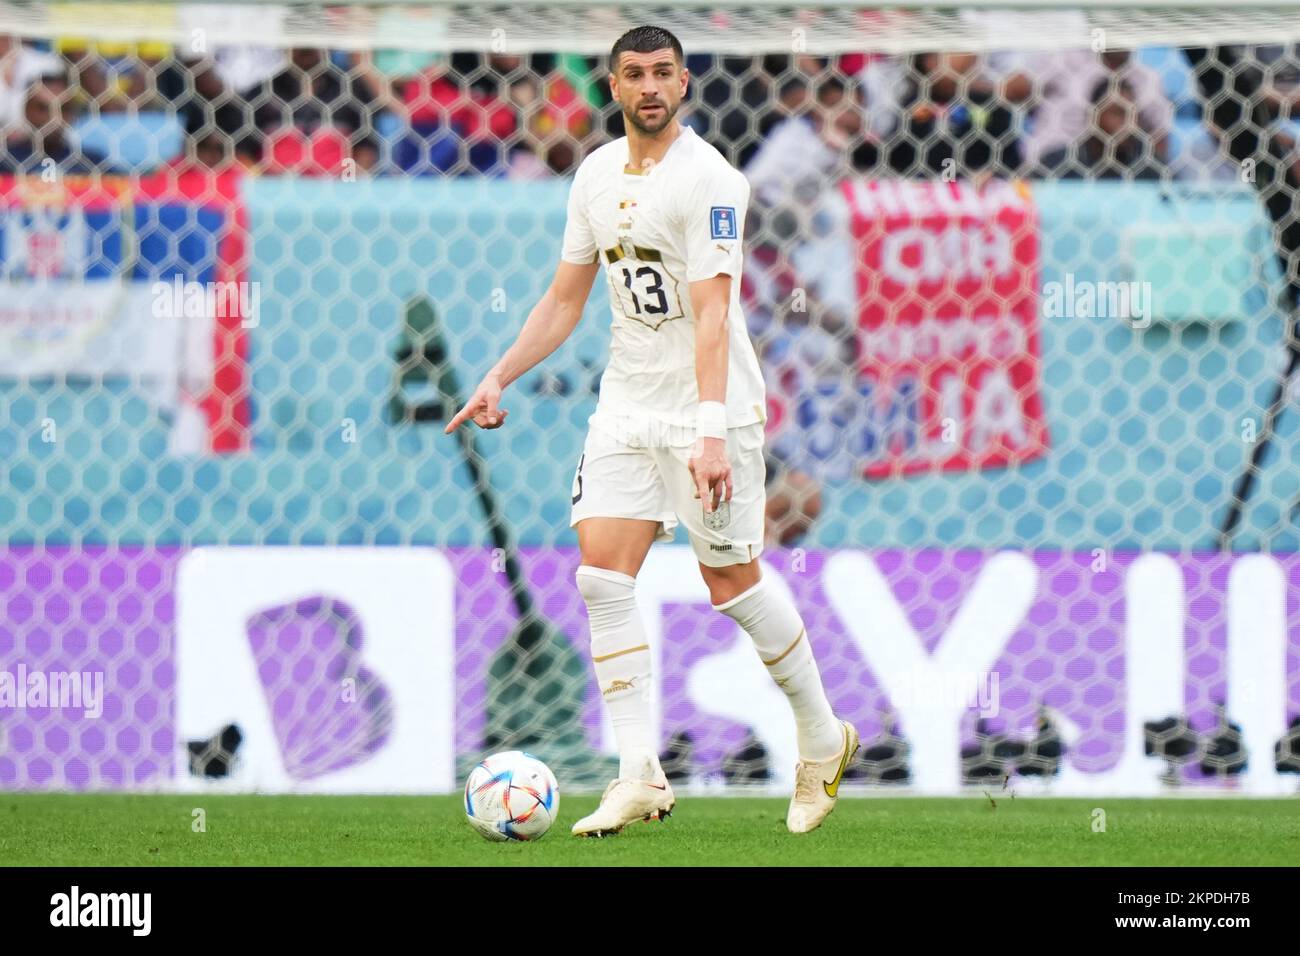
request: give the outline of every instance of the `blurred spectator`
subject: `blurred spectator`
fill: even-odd
[[[1098,54],[1085,49],[1038,55],[1034,58],[1036,91],[1025,145],[1026,161],[1031,167],[1047,155],[1077,143],[1086,133],[1094,111],[1091,97],[1100,82],[1126,83],[1137,106],[1142,127],[1153,136],[1156,158],[1163,162],[1168,158],[1168,137],[1173,123],[1173,107],[1165,94],[1160,76],[1156,71],[1132,59],[1130,51],[1108,51]]]
[[[410,120],[411,134],[395,153],[396,164],[403,170],[420,173],[458,172],[524,176],[540,172],[543,166],[556,172],[568,172],[580,158],[578,143],[592,132],[591,90],[580,90],[570,77],[581,79],[569,66],[557,65],[555,56],[537,54],[528,59],[508,54],[457,54],[447,63],[439,63],[405,84],[403,97]]]
[[[124,106],[124,100],[115,82],[110,82],[110,71],[106,59],[93,42],[82,38],[60,38],[53,43],[55,51],[62,55],[68,66],[72,101],[78,113],[120,111]]]
[[[290,172],[305,175],[339,175],[345,171],[347,160],[353,160],[357,170],[373,170],[379,161],[379,147],[373,126],[376,96],[365,78],[342,69],[322,50],[311,48],[294,48],[284,69],[263,84],[252,100],[256,125],[264,136],[262,164],[271,172]]]
[[[808,202],[750,211],[746,228],[752,239],[741,286],[742,301],[768,389],[768,477],[767,540],[788,545],[797,541],[811,526],[820,510],[820,486],[828,478],[848,475],[852,463],[844,442],[851,416],[844,403],[855,404],[857,294],[853,260],[857,248],[847,232],[848,206],[833,185]]]
[[[801,298],[793,296],[777,302],[772,322],[756,339],[761,364],[768,387],[770,419],[768,430],[770,454],[794,464],[819,484],[824,480],[849,478],[854,468],[849,440],[861,414],[861,397],[857,389],[857,343],[854,325],[820,303],[812,293]]]
[[[529,63],[520,55],[490,53],[475,67],[466,69],[465,96],[457,106],[453,120],[468,142],[470,162],[473,169],[491,175],[503,173],[511,138],[519,127],[520,115],[515,99],[516,86],[529,83],[529,77],[549,72],[549,57],[534,57]]]
[[[95,163],[82,153],[70,136],[65,114],[65,104],[69,97],[69,84],[64,76],[46,76],[31,85],[28,89],[24,105],[25,132],[8,140],[0,149],[0,171],[17,174],[40,175],[56,168],[60,174],[78,175],[95,172]],[[46,160],[53,160],[54,168],[48,165]]]
[[[146,62],[145,67],[159,105],[175,111],[180,118],[188,139],[196,143],[215,137],[225,141],[221,150],[231,149],[248,163],[256,162],[261,156],[260,140],[253,122],[253,109],[237,92],[227,87],[216,61],[208,57],[184,58],[169,56],[155,63]]]
[[[354,69],[361,69],[370,79],[371,87],[382,104],[404,120],[404,112],[399,108],[406,83],[428,70],[447,65],[450,54],[435,51],[382,48],[354,53],[352,63]],[[443,33],[446,26],[445,14],[441,10],[410,6],[386,6],[375,9],[376,33],[394,35]]]
[[[773,76],[791,69],[788,57],[729,57],[706,54],[687,55],[685,66],[690,75],[686,105],[690,109],[689,119],[696,132],[716,147],[736,166],[742,167],[749,163],[761,144],[758,135],[769,122],[776,98]],[[623,135],[621,112],[616,119],[619,128],[612,135]]]
[[[992,93],[1006,103],[1018,106],[1031,105],[1038,92],[1036,78],[1056,61],[1057,53],[1033,53],[1008,49],[1004,45],[1008,40],[1018,37],[1024,29],[1024,17],[1019,11],[1003,9],[962,9],[958,16],[962,31],[981,49],[988,51],[981,56],[973,82],[975,87]],[[1035,10],[1034,27],[1036,31],[1054,36],[1075,36],[1082,39],[1091,37],[1092,25],[1081,9]]]
[[[1289,155],[1293,178],[1300,179],[1300,49],[1293,45],[1272,44],[1241,50],[1240,55],[1257,71],[1262,82],[1260,86],[1261,112],[1271,118],[1269,133],[1285,155]]]
[[[281,49],[255,46],[234,46],[226,45],[217,48],[212,59],[212,65],[223,87],[241,96],[253,96],[261,86],[284,70],[287,63],[286,51]]]
[[[53,41],[53,49],[66,60],[75,105],[79,114],[123,113],[141,98],[148,99],[147,80],[141,68],[141,63],[157,63],[173,55],[171,45],[161,41],[104,41],[81,36],[62,36]]]
[[[1156,154],[1156,132],[1144,127],[1135,91],[1129,83],[1109,77],[1098,82],[1089,97],[1093,113],[1092,128],[1076,145],[1059,149],[1045,155],[1040,163],[1042,167],[1065,178],[1156,180],[1167,174],[1167,167]]]
[[[788,118],[799,115],[810,106],[809,95],[809,82],[802,76],[783,76],[778,78],[776,88],[776,100],[773,110],[766,115],[760,123],[760,130],[765,137],[773,128]]]
[[[392,162],[400,172],[422,175],[452,172],[460,162],[462,149],[461,131],[453,124],[453,112],[464,96],[451,73],[450,61],[440,56],[414,76],[393,79],[395,93],[400,96],[407,134],[395,145]]]
[[[786,547],[798,544],[813,526],[822,509],[822,497],[820,484],[814,476],[801,469],[800,464],[778,453],[769,452],[765,459],[767,492],[766,496],[764,541],[770,545]]]
[[[171,162],[170,168],[176,172],[203,171],[224,172],[233,169],[242,157],[237,153],[234,142],[230,137],[215,131],[209,131],[186,137],[182,153]]]
[[[900,105],[902,98],[908,94],[908,58],[896,56],[874,56],[869,58],[855,76],[862,91],[868,131],[874,137],[883,138],[893,134],[902,120]]]
[[[353,51],[349,59],[351,71],[355,78],[362,79],[374,97],[375,105],[399,118],[403,124],[410,121],[403,98],[403,92],[407,83],[425,71],[440,68],[447,62],[444,53],[395,50]]]
[[[840,78],[832,75],[821,81],[810,109],[776,123],[743,171],[751,185],[756,200],[771,207],[787,200],[808,204],[821,192],[829,180],[838,180],[854,166],[861,168],[875,165],[875,145],[866,141],[861,108],[854,91]]]
[[[507,160],[507,177],[514,179],[534,179],[566,174],[576,168],[581,154],[580,140],[590,132],[589,116],[586,105],[572,88],[557,88],[556,77],[548,77],[538,81],[530,78],[511,86],[512,101],[520,113],[522,138],[510,148]],[[549,95],[544,89],[549,80],[553,84]],[[575,123],[570,119],[576,112],[580,119]]]
[[[949,178],[985,172],[1001,175],[1012,175],[1020,166],[1021,154],[1013,111],[997,94],[977,81],[980,57],[969,53],[921,53],[912,58],[912,64],[899,97],[899,121],[888,145],[887,157],[890,168],[902,175],[941,176]]]
[[[597,114],[610,102],[611,96],[607,81],[607,75],[600,62],[600,58],[570,53],[559,53],[556,58],[554,69],[573,89],[583,109],[583,117],[588,139],[596,134]]]
[[[875,138],[882,139],[896,132],[904,117],[900,104],[913,94],[913,83],[916,73],[916,58],[885,55],[863,55],[860,60],[845,59],[846,69],[852,69],[862,89],[868,129]],[[978,92],[981,96],[1016,106],[1021,112],[1033,94],[1032,57],[1011,52],[998,52],[979,56],[970,64],[964,79],[969,89]],[[975,11],[962,11],[964,16]]]
[[[532,152],[553,172],[566,173],[576,166],[580,154],[575,142],[589,136],[594,126],[588,90],[580,90],[571,63],[558,62],[554,56],[533,56],[529,62],[518,56],[490,55],[487,69],[480,72],[470,87],[473,102],[487,104],[491,125],[490,137],[500,142],[502,155],[506,158],[522,149]],[[467,136],[473,144],[479,139],[475,128],[477,124],[472,119],[465,124]],[[513,129],[506,130],[506,116],[513,120]],[[513,141],[511,135],[516,130],[522,135]],[[499,110],[500,103],[505,103],[509,109]]]
[[[6,134],[23,125],[24,106],[28,90],[34,81],[42,77],[62,75],[64,69],[60,58],[52,54],[35,50],[13,37],[0,34],[0,135]]]
[[[436,65],[407,84],[403,94],[410,120],[411,136],[400,147],[396,156],[399,169],[419,173],[440,172],[476,172],[496,175],[504,171],[502,144],[517,130],[517,116],[508,93],[509,76],[519,70],[522,60],[518,57],[492,53],[485,59],[475,54],[457,54],[447,63]]]

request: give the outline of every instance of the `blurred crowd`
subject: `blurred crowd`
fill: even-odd
[[[344,53],[320,49],[220,48],[209,56],[187,56],[165,44],[121,44],[69,39],[37,44],[0,36],[0,127],[5,131],[0,170],[36,173],[51,159],[63,173],[144,173],[168,164],[223,169],[236,164],[267,175],[481,175],[529,178],[567,173],[580,161],[583,144],[590,141],[600,104],[592,82],[580,74],[587,62],[559,55],[516,56],[415,54],[390,51]]]
[[[1242,156],[1262,147],[1279,159],[1288,181],[1299,184],[1300,56],[1290,45],[1258,45],[1196,51],[1165,48],[1037,52],[723,56],[687,54],[691,83],[680,117],[745,173],[754,191],[746,229],[751,242],[741,294],[769,384],[787,396],[813,396],[788,428],[772,436],[770,473],[784,486],[771,496],[777,537],[797,536],[815,516],[819,483],[853,467],[850,456],[835,453],[845,429],[834,403],[852,395],[857,292],[843,196],[834,185],[849,175],[974,181],[995,177],[1202,182],[1238,178]],[[164,169],[326,177],[479,176],[526,180],[569,175],[593,147],[623,133],[623,113],[610,100],[604,58],[558,53],[526,55],[225,47],[197,56],[161,43],[106,43],[72,37],[36,43],[0,36],[0,173],[144,173]]]
[[[123,44],[66,38],[40,43],[0,37],[0,122],[5,138],[0,164],[7,171],[36,171],[49,159],[66,172],[141,172],[171,163],[219,168],[235,163],[269,175],[476,175],[527,179],[570,173],[590,148],[622,132],[622,114],[611,103],[601,59],[567,54],[459,54],[226,47],[198,57],[159,43]],[[1203,115],[1190,63],[1178,50],[1032,53],[721,57],[694,53],[686,58],[693,82],[681,117],[745,171],[757,190],[768,196],[811,188],[842,173],[959,178],[990,176],[1187,179],[1230,175]],[[1286,124],[1297,92],[1297,61],[1290,48],[1260,49],[1257,59],[1270,74],[1268,109]]]

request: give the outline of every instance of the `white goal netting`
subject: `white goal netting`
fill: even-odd
[[[762,558],[803,612],[835,710],[855,721],[865,742],[849,780],[888,788],[1043,787],[1055,792],[1286,791],[1300,768],[1300,414],[1294,406],[1300,113],[1300,13],[1289,4],[898,4],[886,10],[769,4],[249,5],[3,2],[0,18],[0,789],[167,788],[447,791],[488,751],[525,748],[553,765],[563,786],[600,786],[614,763],[591,672],[569,515],[571,484],[608,344],[608,292],[600,283],[573,339],[508,392],[506,429],[444,437],[446,417],[508,345],[548,283],[559,252],[569,178],[586,153],[623,130],[607,81],[609,47],[626,28],[652,21],[683,41],[691,89],[679,115],[751,180],[742,300],[768,385],[769,547]],[[712,610],[684,539],[655,551],[638,583],[659,677],[654,696],[666,768],[676,783],[723,790],[790,783],[796,754],[786,709],[740,631]]]

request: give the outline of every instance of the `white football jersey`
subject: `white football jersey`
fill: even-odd
[[[743,228],[750,190],[747,180],[718,151],[685,125],[661,161],[639,175],[625,171],[630,153],[626,136],[598,148],[580,165],[570,191],[562,259],[584,265],[600,259],[608,281],[613,320],[610,360],[601,380],[598,411],[648,416],[668,425],[694,427],[699,398],[695,366],[695,324],[688,284],[724,273],[732,276],[729,318],[729,359],[726,402],[729,428],[766,421],[764,382],[740,304]]]

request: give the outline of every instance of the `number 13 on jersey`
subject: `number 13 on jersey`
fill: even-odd
[[[657,250],[634,247],[634,256],[628,256],[618,249],[610,250],[611,263],[609,270],[612,291],[620,301],[623,314],[629,319],[656,329],[664,322],[683,317],[683,311],[679,293],[679,282],[665,267]]]

